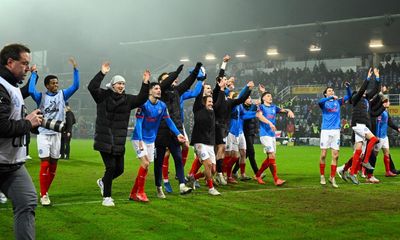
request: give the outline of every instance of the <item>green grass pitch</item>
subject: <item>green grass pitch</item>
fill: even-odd
[[[170,160],[170,172],[171,183],[175,191],[164,200],[157,199],[155,193],[153,168],[151,164],[145,190],[151,202],[146,204],[128,201],[128,197],[139,165],[129,141],[126,146],[125,173],[113,183],[113,196],[117,207],[109,208],[101,206],[101,196],[95,181],[103,174],[104,169],[100,154],[92,149],[93,140],[72,140],[71,160],[60,160],[56,176],[49,193],[53,206],[47,207],[38,206],[36,210],[36,239],[201,239],[400,239],[400,177],[385,178],[381,152],[378,158],[375,176],[382,181],[377,185],[363,184],[357,186],[346,183],[337,177],[338,189],[334,189],[329,185],[322,187],[319,183],[319,148],[306,146],[278,146],[277,155],[278,175],[288,182],[280,188],[273,186],[271,175],[267,172],[266,185],[259,185],[253,180],[235,185],[217,187],[223,196],[215,197],[209,196],[203,180],[202,187],[190,195],[182,196],[178,194],[178,183],[174,178],[173,160]],[[0,239],[13,239],[13,221],[11,203],[0,204]],[[32,138],[31,155],[35,160],[29,160],[26,165],[39,193],[39,162],[36,149],[36,140]],[[343,163],[349,158],[352,152],[350,148],[341,148],[339,163]],[[265,157],[260,145],[256,145],[257,162],[259,166]],[[400,168],[400,149],[392,148],[392,157]],[[190,152],[185,174],[189,171],[194,154]],[[248,163],[245,170],[249,176],[254,176]],[[326,177],[330,171],[329,163],[326,165]]]

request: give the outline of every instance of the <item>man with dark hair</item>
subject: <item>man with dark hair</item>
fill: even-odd
[[[24,165],[26,157],[26,146],[25,136],[31,129],[41,125],[42,118],[37,109],[27,116],[23,98],[28,96],[26,88],[22,94],[17,84],[23,81],[29,69],[30,58],[30,50],[22,44],[11,44],[3,48],[0,53],[0,148],[0,190],[10,199],[13,206],[14,218],[14,230],[16,239],[35,239],[35,209],[37,205],[37,198],[36,191],[31,178]]]
[[[57,76],[51,75],[46,76],[44,80],[44,84],[47,90],[48,91],[42,93],[37,91],[35,87],[37,75],[35,71],[30,78],[29,92],[32,97],[41,111],[45,118],[61,121],[65,122],[65,102],[79,89],[79,73],[76,61],[72,58],[68,59],[73,67],[73,85],[66,89],[59,91],[58,86],[58,80]],[[38,152],[41,161],[39,177],[40,181],[40,192],[41,196],[40,201],[43,206],[47,206],[51,204],[49,197],[48,192],[56,173],[57,166],[57,162],[60,157],[61,139],[61,133],[56,131],[41,127],[39,127],[39,133],[37,137]]]
[[[155,143],[156,147],[156,154],[154,170],[155,180],[155,184],[157,188],[157,196],[160,198],[166,198],[161,186],[162,180],[162,166],[166,148],[168,148],[172,155],[175,163],[176,176],[177,176],[179,182],[180,192],[182,194],[190,193],[193,189],[185,186],[185,182],[184,171],[182,161],[182,154],[179,142],[174,133],[171,132],[167,125],[165,120],[162,120],[160,126]],[[171,118],[180,132],[183,132],[183,126],[181,118],[180,100],[180,96],[184,94],[189,89],[196,79],[203,63],[198,62],[189,76],[180,84],[176,84],[176,80],[179,74],[183,70],[183,65],[180,65],[176,71],[167,74],[165,73],[161,74],[158,79],[161,87],[161,99],[167,106]]]
[[[159,83],[152,82],[150,85],[150,93],[149,98],[144,105],[138,108],[136,114],[136,124],[131,139],[134,148],[140,161],[140,167],[133,187],[131,191],[129,199],[142,202],[147,202],[149,201],[144,190],[145,183],[148,170],[150,163],[154,161],[154,148],[158,130],[161,120],[165,120],[170,130],[173,132],[180,142],[184,142],[187,140],[184,136],[176,127],[172,120],[171,120],[165,103],[159,100],[161,96],[161,89]]]

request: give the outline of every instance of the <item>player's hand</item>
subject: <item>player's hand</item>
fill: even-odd
[[[38,109],[36,109],[25,117],[26,120],[30,121],[32,128],[34,128],[40,126],[42,122],[43,116],[40,112],[40,110]]]
[[[186,142],[186,139],[184,135],[180,134],[177,136],[179,142],[182,143]]]
[[[379,69],[378,68],[374,68],[374,71],[373,69],[375,77],[378,78],[379,78],[380,74],[379,76]]]
[[[258,88],[259,92],[264,93],[266,90],[264,85],[260,84],[259,84]]]
[[[77,64],[76,60],[72,57],[69,58],[69,63],[74,67],[72,68],[77,68]]]
[[[259,99],[255,99],[254,101],[253,99],[253,104],[257,105],[257,106],[261,104],[261,101]]]
[[[370,79],[373,73],[373,69],[371,67],[368,72],[367,78]]]
[[[143,81],[146,85],[147,84],[149,83],[151,74],[149,70],[145,70],[143,74]]]
[[[33,72],[37,72],[37,68],[36,64],[33,64],[31,67],[30,71]]]
[[[350,87],[350,83],[346,81],[344,84],[347,88]]]
[[[110,70],[110,62],[104,62],[101,67],[101,71],[105,76]]]
[[[143,141],[139,141],[139,148],[142,152],[144,149],[144,142]]]
[[[72,134],[68,132],[67,135],[67,137],[70,137],[71,135]]]
[[[272,130],[275,131],[276,131],[276,128],[274,124],[270,123],[269,125]]]
[[[227,62],[231,59],[229,55],[225,55],[223,58],[223,62]]]
[[[254,87],[254,82],[253,81],[249,81],[247,84],[247,86],[251,91]]]
[[[290,118],[294,118],[294,114],[290,109],[287,114],[288,117]]]

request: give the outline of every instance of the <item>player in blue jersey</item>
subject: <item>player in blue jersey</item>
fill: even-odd
[[[44,82],[47,91],[42,93],[37,91],[35,87],[37,75],[37,73],[33,71],[29,86],[29,93],[37,104],[45,119],[46,118],[61,121],[65,121],[64,111],[65,107],[65,102],[79,89],[79,73],[76,61],[72,58],[70,58],[70,62],[73,67],[73,83],[69,88],[59,91],[59,85],[58,77],[53,75],[49,75],[45,77]],[[51,204],[48,194],[48,191],[55,176],[57,167],[57,161],[60,157],[61,137],[61,133],[41,127],[39,127],[39,134],[37,137],[38,152],[41,160],[40,171],[40,189],[41,197],[40,201],[43,206],[47,206]]]
[[[242,104],[233,107],[229,124],[229,130],[226,142],[225,156],[224,161],[225,171],[227,175],[227,183],[238,183],[232,176],[232,168],[234,164],[240,160],[241,172],[241,180],[250,180],[251,178],[247,177],[244,172],[245,168],[246,150],[246,142],[245,137],[243,131],[243,121],[247,119],[254,118],[256,117],[256,112],[245,112]],[[242,90],[239,95],[239,98],[245,93],[249,90],[253,90],[254,84],[251,80]],[[235,94],[232,98],[236,98]]]
[[[269,167],[273,176],[275,186],[280,186],[284,184],[285,180],[280,179],[277,175],[276,156],[276,140],[275,136],[276,126],[275,128],[276,120],[276,115],[279,113],[287,113],[288,118],[294,118],[294,113],[290,109],[286,109],[280,108],[272,103],[272,94],[269,92],[262,92],[261,103],[257,112],[257,117],[260,121],[260,132],[259,134],[261,142],[267,155],[267,157],[263,162],[259,170],[256,175],[256,179],[259,184],[265,184],[260,175]]]
[[[185,142],[186,138],[179,131],[169,116],[166,104],[159,99],[161,96],[161,89],[159,83],[153,83],[150,84],[150,91],[149,100],[144,105],[137,109],[136,116],[137,121],[136,122],[135,128],[132,134],[132,142],[138,157],[141,162],[138,174],[131,192],[130,197],[131,200],[146,202],[149,201],[144,191],[144,186],[148,170],[149,164],[154,161],[154,151],[155,141],[161,120],[164,119],[170,129],[177,137],[180,142]]]
[[[337,167],[337,163],[339,155],[340,141],[340,132],[341,124],[340,111],[340,107],[347,101],[351,98],[351,90],[348,82],[345,83],[346,87],[347,95],[343,98],[338,98],[335,94],[334,90],[331,86],[326,88],[323,93],[324,97],[319,100],[318,104],[322,111],[322,122],[320,140],[321,155],[320,156],[320,184],[325,185],[326,183],[325,176],[324,176],[327,151],[330,147],[332,156],[330,177],[329,180],[333,187],[336,188],[338,187],[335,180],[335,176]]]

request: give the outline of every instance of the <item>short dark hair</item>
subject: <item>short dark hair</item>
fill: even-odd
[[[161,85],[157,82],[151,82],[149,86],[149,89],[151,89],[158,85],[158,86]]]
[[[160,76],[159,74],[158,81],[159,83],[161,81],[163,76],[168,75],[168,73],[167,72],[163,72]]]
[[[16,60],[20,60],[20,54],[24,52],[30,53],[30,49],[27,47],[21,44],[13,43],[15,44],[10,44],[5,46],[0,52],[0,64],[4,66],[7,65],[7,62],[9,58]]]
[[[46,76],[44,80],[44,84],[45,86],[49,84],[51,79],[57,79],[58,81],[58,77],[54,75],[49,75],[47,76]]]
[[[270,94],[272,96],[271,92],[267,91],[266,90],[263,94],[262,92],[261,99],[261,100],[262,105],[264,103],[263,98],[265,95]]]
[[[211,97],[213,96],[207,95],[202,97],[202,101],[203,105],[205,105],[207,101],[207,98],[213,98]]]
[[[326,88],[323,92],[323,95],[326,97],[327,90],[329,89],[333,89],[334,88],[329,86],[327,87]]]

